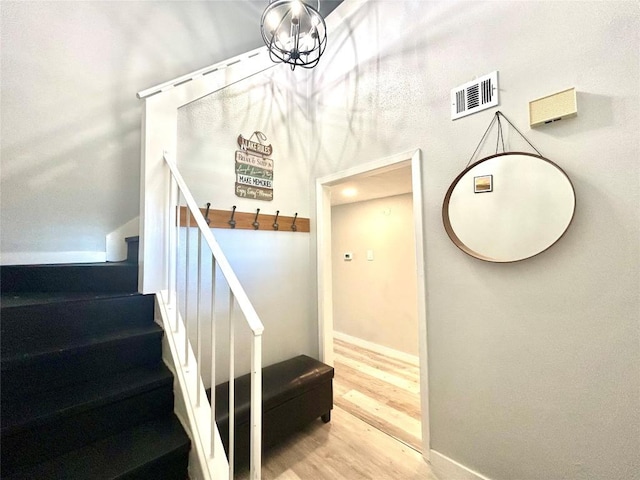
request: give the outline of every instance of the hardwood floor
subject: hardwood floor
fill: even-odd
[[[334,390],[334,403],[353,415],[411,447],[418,451],[422,450],[419,386],[419,367],[339,340],[334,340],[335,369]]]
[[[262,479],[267,480],[352,480],[365,479],[388,480],[438,480],[419,452],[408,445],[420,445],[420,429],[418,387],[418,367],[340,342],[335,340],[334,406],[331,423],[325,424],[319,419],[281,445],[267,452],[263,457]],[[235,479],[249,479],[249,472],[244,470],[236,473]]]
[[[419,453],[347,412],[336,405],[332,412],[332,421],[326,425],[319,419],[281,445],[267,452],[263,457],[262,480],[356,480],[365,479],[388,480],[438,480]],[[235,479],[249,479],[249,472],[246,470],[236,473]]]

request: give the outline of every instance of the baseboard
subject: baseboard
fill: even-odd
[[[67,251],[65,252],[4,252],[0,253],[0,265],[21,265],[44,264],[90,263],[106,262],[106,252],[84,251]]]
[[[419,366],[419,358],[420,357],[403,352],[359,338],[340,332],[334,331],[333,336],[334,338],[354,345],[363,348],[409,363],[416,366]]]
[[[432,449],[430,451],[430,462],[436,476],[441,480],[449,480],[453,479],[458,480],[491,480],[490,478],[478,473],[448,457]]]

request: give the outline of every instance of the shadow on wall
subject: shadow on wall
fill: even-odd
[[[581,121],[575,121],[575,118],[571,118],[554,123],[551,125],[542,125],[535,130],[541,134],[564,138],[584,133],[586,131],[593,131],[613,126],[615,122],[613,111],[613,104],[614,100],[612,97],[584,92],[576,91],[577,98],[578,112]]]
[[[328,38],[328,46],[321,60],[325,64],[319,64],[316,68],[317,79],[313,75],[310,89],[309,106],[311,119],[315,119],[317,112],[331,110],[334,101],[339,104],[339,112],[347,111],[347,118],[348,132],[353,136],[357,128],[355,124],[355,116],[358,106],[358,99],[355,94],[358,90],[358,68],[360,62],[354,36],[354,25],[364,21],[368,14],[361,9],[357,9],[350,17],[343,19],[342,35],[336,39]],[[321,140],[323,136],[323,125],[314,123],[315,129],[311,154],[312,166],[318,158],[331,158]],[[349,141],[346,137],[338,154],[335,159],[343,158]],[[332,74],[337,65],[340,72],[338,76],[328,78],[326,72]],[[339,163],[331,163],[331,171],[337,171],[341,169]],[[360,136],[355,135],[356,143],[360,142]],[[339,124],[343,117],[340,117],[336,123]]]
[[[142,89],[261,46],[259,19],[265,2],[56,2],[8,2],[2,6],[2,183],[2,251],[35,251],[104,250],[105,235],[139,214],[140,127],[141,103],[134,94]],[[33,222],[35,211],[41,220]]]
[[[120,121],[116,122],[110,117],[99,113],[110,110],[107,103],[88,110],[89,114],[80,116],[65,124],[59,123],[49,130],[15,143],[2,144],[2,182],[3,228],[2,251],[42,250],[27,239],[47,237],[36,217],[50,226],[49,233],[57,232],[44,246],[48,250],[87,250],[104,251],[105,236],[108,231],[138,214],[138,205],[140,132],[138,109],[130,106],[129,111],[120,111]],[[42,112],[42,119],[55,116],[55,112],[65,109],[56,104]]]
[[[329,44],[320,65],[316,67],[311,89],[310,108],[313,112],[312,118],[323,118],[317,125],[311,157],[313,163],[321,159],[328,167],[326,172],[315,172],[319,174],[343,170],[362,151],[371,150],[381,157],[415,146],[413,140],[401,136],[405,123],[411,121],[400,108],[408,97],[422,102],[420,93],[425,86],[425,79],[414,73],[426,71],[426,42],[431,39],[422,35],[406,33],[422,27],[405,21],[407,17],[391,18],[380,18],[379,9],[366,3],[347,12],[340,26],[329,40]],[[358,38],[367,28],[380,33]],[[418,4],[405,8],[420,10],[426,7]]]

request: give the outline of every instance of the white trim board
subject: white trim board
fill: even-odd
[[[341,332],[335,331],[333,333],[334,338],[371,351],[399,360],[409,363],[415,366],[419,366],[419,357],[405,352],[400,351],[353,336]]]
[[[436,475],[443,480],[453,479],[458,480],[491,480],[491,479],[477,472],[434,450],[431,450],[430,461],[432,467]]]
[[[167,240],[164,230],[169,214],[169,170],[165,165],[164,155],[169,154],[173,159],[177,158],[178,116],[179,108],[267,70],[277,65],[270,60],[267,47],[263,47],[233,58],[210,67],[206,72],[200,71],[138,93],[138,98],[144,98],[142,113],[142,128],[140,190],[140,216],[139,291],[143,293],[155,293],[166,288],[166,264]],[[192,77],[191,81],[183,80]]]

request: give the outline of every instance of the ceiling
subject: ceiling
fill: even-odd
[[[348,179],[338,184],[331,186],[331,205],[333,206],[364,201],[408,193],[412,192],[412,180],[411,176],[412,170],[410,165],[406,165],[401,167],[390,170],[376,171]],[[345,190],[353,195],[345,195]]]

